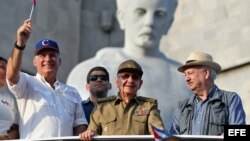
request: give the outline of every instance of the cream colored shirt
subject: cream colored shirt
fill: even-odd
[[[41,75],[31,76],[24,73],[20,73],[20,79],[16,85],[10,86],[8,82],[9,88],[15,96],[16,96],[21,119],[19,124],[20,134],[20,138],[22,139],[26,138],[35,139],[52,137],[69,136],[73,136],[73,128],[83,124],[88,124],[81,106],[81,98],[77,90],[72,87],[56,81],[54,85],[55,89],[50,86]]]

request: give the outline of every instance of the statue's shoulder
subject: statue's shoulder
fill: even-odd
[[[112,56],[116,53],[120,53],[122,51],[122,47],[106,47],[104,48],[103,48],[97,51],[96,56],[97,58],[101,58],[107,56],[110,58],[110,55],[112,55]]]
[[[107,47],[103,48],[98,51],[97,52],[95,56],[86,60],[83,61],[77,64],[74,68],[74,69],[78,70],[84,68],[86,69],[84,70],[88,70],[95,66],[102,65],[102,62],[106,59],[104,58],[109,58],[114,55],[114,52],[118,52],[120,48],[110,47],[105,48]]]
[[[98,51],[97,53],[100,53],[112,51],[118,51],[122,49],[124,47],[105,47],[99,50]]]
[[[175,68],[176,68],[182,65],[182,63],[178,61],[171,58],[166,58],[166,60],[170,66],[174,67]]]
[[[79,69],[85,68],[85,70],[87,70],[92,67],[98,64],[96,64],[96,60],[93,56],[93,58],[90,58],[81,62],[77,64],[74,68],[79,68],[77,69],[81,68]],[[91,66],[89,68],[87,67],[86,69],[86,66]]]

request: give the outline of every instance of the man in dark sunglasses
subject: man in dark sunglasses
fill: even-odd
[[[107,97],[108,92],[111,88],[111,84],[109,81],[109,74],[107,70],[104,67],[98,66],[91,68],[87,75],[87,79],[86,90],[89,91],[90,95],[88,99],[83,101],[82,102],[82,106],[85,113],[86,118],[89,124],[90,120],[90,116],[94,107],[95,104],[98,98],[102,98]]]
[[[140,88],[143,83],[142,77],[143,73],[141,66],[133,60],[128,60],[120,64],[115,80],[117,86],[119,91],[117,96],[112,96],[100,99],[97,100],[97,105],[93,111],[91,115],[88,130],[79,135],[82,140],[90,140],[95,135],[146,135],[153,134],[152,131],[151,124],[161,129],[165,129],[157,104],[157,100],[152,98],[137,96],[137,92]]]

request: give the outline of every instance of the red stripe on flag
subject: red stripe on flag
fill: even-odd
[[[32,0],[32,2],[35,6],[37,1],[37,0]]]

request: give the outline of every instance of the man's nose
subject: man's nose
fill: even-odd
[[[51,58],[50,55],[45,55],[44,59],[45,57],[45,60],[49,60]]]
[[[190,79],[191,78],[187,75],[185,75],[185,81],[189,81]]]
[[[148,26],[152,26],[154,22],[154,14],[152,13],[147,13],[145,16],[144,20],[144,24]]]
[[[130,82],[134,81],[133,80],[133,79],[132,75],[130,75],[127,80]]]
[[[100,78],[102,77],[97,77],[97,81],[104,81]]]

